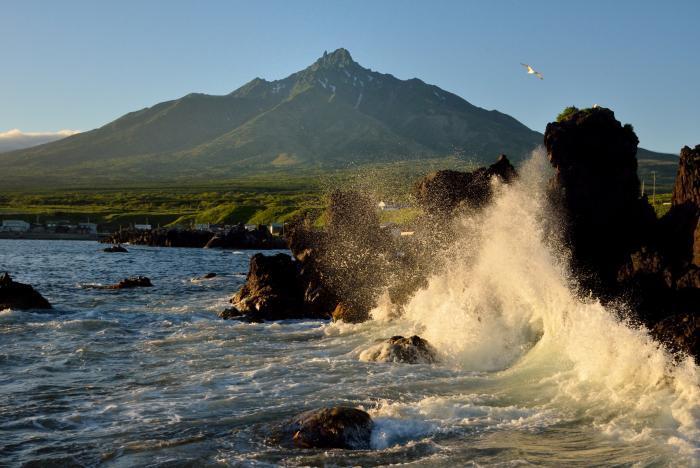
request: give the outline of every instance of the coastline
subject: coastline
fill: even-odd
[[[94,241],[98,241],[109,236],[108,233],[89,234],[71,233],[39,232],[0,232],[0,239],[36,240],[59,240]]]

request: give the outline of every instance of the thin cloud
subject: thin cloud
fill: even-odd
[[[18,129],[12,129],[5,132],[0,132],[0,152],[4,152],[31,147],[54,141],[76,134],[81,132],[74,130],[65,129],[54,132],[24,132]]]

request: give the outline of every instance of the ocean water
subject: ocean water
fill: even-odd
[[[464,236],[443,258],[443,268],[414,296],[401,319],[390,319],[386,302],[373,311],[373,320],[357,325],[310,321],[249,324],[219,320],[216,315],[243,283],[251,252],[131,247],[129,254],[105,254],[95,242],[0,240],[0,269],[9,271],[19,281],[31,283],[56,306],[51,312],[0,311],[0,466],[28,463],[50,466],[271,466],[275,465],[552,466],[697,466],[700,455],[700,375],[692,360],[671,356],[642,330],[626,324],[622,313],[605,309],[592,298],[581,299],[566,270],[566,253],[544,234],[542,158],[537,156],[523,170],[522,181],[510,187],[496,187],[498,196],[486,212],[456,220]],[[339,404],[364,408],[375,418],[371,451],[285,449],[265,443],[271,426],[307,409]],[[361,353],[381,338],[415,333],[429,340],[439,352],[440,363],[415,365],[363,362]],[[113,291],[90,288],[90,284],[109,284],[136,273],[151,277],[155,288]],[[191,279],[212,270],[220,276],[202,282]]]

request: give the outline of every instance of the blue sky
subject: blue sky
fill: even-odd
[[[96,128],[128,112],[194,92],[225,94],[254,78],[279,79],[312,63],[323,51],[345,46],[361,65],[405,79],[416,77],[462,96],[475,105],[508,113],[539,132],[567,105],[588,106],[598,104],[614,109],[619,119],[633,124],[645,148],[676,153],[681,146],[700,144],[700,40],[697,27],[700,10],[700,0],[667,2],[635,1],[364,1],[163,1],[63,2],[22,0],[1,2],[0,42],[3,46],[0,73],[0,132],[15,128],[31,132]],[[519,62],[528,62],[544,74],[544,82],[525,74]]]

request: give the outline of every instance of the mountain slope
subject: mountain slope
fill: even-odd
[[[343,168],[358,164],[458,155],[479,163],[490,161],[499,153],[506,153],[516,162],[542,142],[542,136],[506,114],[476,107],[460,97],[417,79],[403,80],[364,68],[354,61],[347,50],[339,49],[330,54],[326,53],[312,65],[283,79],[272,82],[257,78],[226,96],[192,94],[128,114],[100,128],[45,145],[0,155],[0,170],[13,184],[54,183],[84,181],[103,183],[126,181],[169,181],[229,177],[272,170],[285,171],[302,171],[306,168]]]

